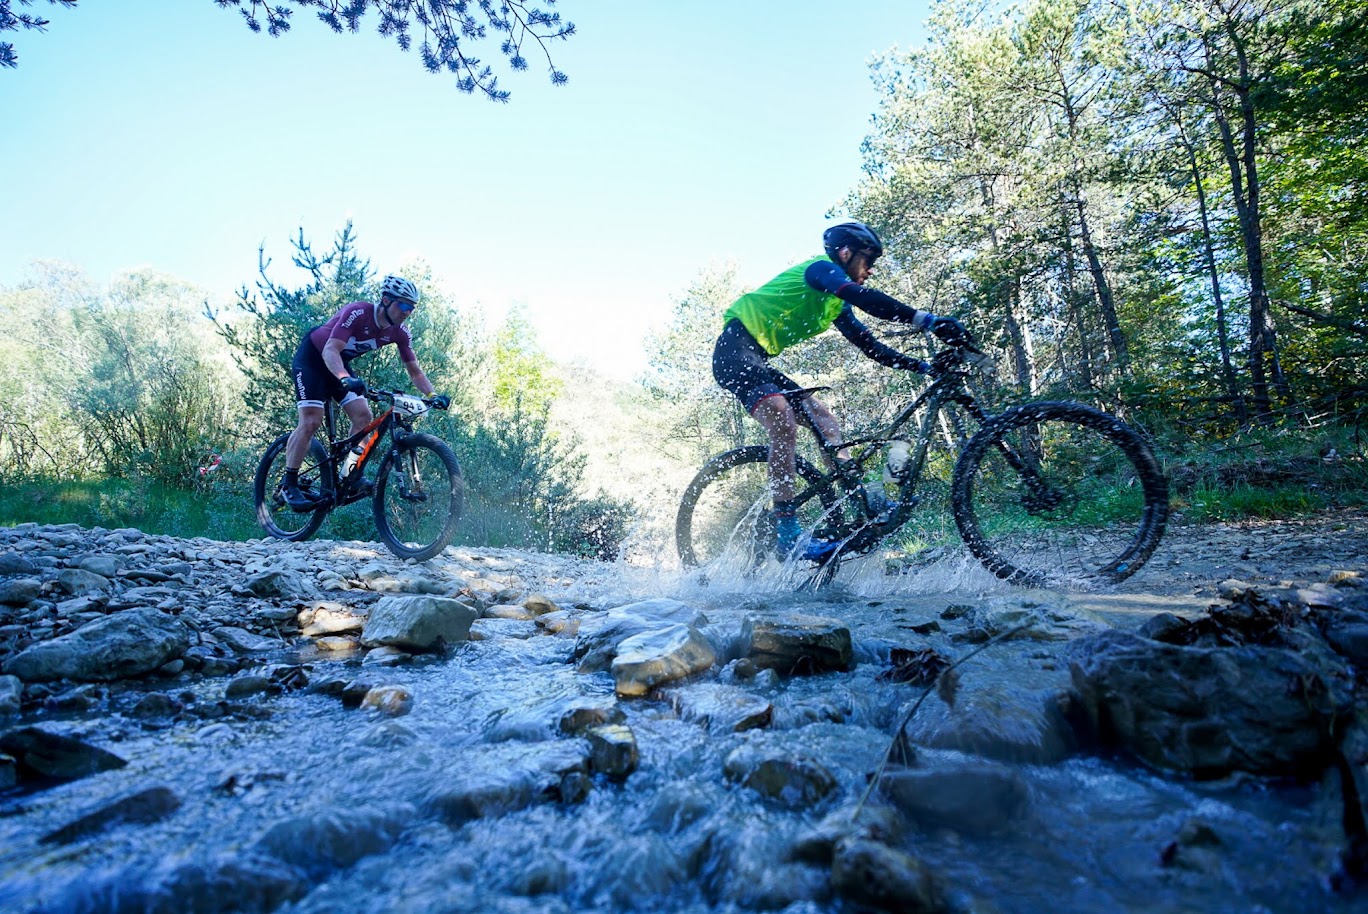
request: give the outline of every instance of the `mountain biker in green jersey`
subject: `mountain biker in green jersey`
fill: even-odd
[[[854,307],[881,319],[902,323],[952,340],[966,332],[955,318],[942,318],[906,305],[884,293],[864,286],[884,246],[875,231],[861,222],[848,222],[826,229],[823,238],[826,255],[799,263],[733,303],[724,315],[724,327],[713,352],[713,374],[718,383],[736,396],[769,435],[768,467],[777,550],[782,558],[794,553],[802,534],[794,507],[797,423],[810,424],[825,442],[840,441],[840,426],[833,413],[813,396],[805,399],[805,415],[798,414],[785,394],[803,387],[770,365],[770,358],[801,341],[814,337],[833,326],[870,358],[888,367],[925,373],[929,365],[882,344],[854,314]],[[840,543],[813,539],[803,549],[800,557],[819,562],[835,552]],[[870,505],[874,514],[892,505]],[[849,452],[841,450],[836,459],[849,459]]]

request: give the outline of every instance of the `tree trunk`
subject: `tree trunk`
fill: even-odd
[[[1188,161],[1197,198],[1201,224],[1203,260],[1211,285],[1221,369],[1234,420],[1241,426],[1248,420],[1248,412],[1243,393],[1232,362],[1229,332],[1219,274],[1215,258],[1213,237],[1210,226],[1210,217],[1205,188],[1195,149],[1188,135],[1180,114],[1175,108],[1168,108],[1169,112],[1177,127]]]

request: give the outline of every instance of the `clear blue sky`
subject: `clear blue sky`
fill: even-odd
[[[558,9],[579,33],[552,49],[570,84],[553,88],[537,56],[528,72],[500,76],[513,101],[504,106],[456,91],[449,76],[427,74],[416,58],[375,35],[373,12],[358,35],[336,35],[306,14],[280,39],[249,32],[236,14],[205,0],[83,0],[74,12],[40,2],[28,10],[51,19],[47,33],[5,33],[21,57],[19,68],[0,72],[0,286],[20,282],[34,259],[71,261],[101,283],[120,270],[147,265],[190,281],[223,298],[255,277],[257,247],[264,242],[275,263],[272,278],[289,285],[301,277],[288,263],[289,239],[301,225],[320,249],[351,218],[362,250],[381,273],[417,254],[431,262],[462,308],[483,313],[493,327],[513,302],[526,302],[544,348],[558,359],[580,358],[622,378],[643,368],[642,338],[668,321],[672,303],[710,262],[735,260],[746,283],[756,284],[817,249],[826,214],[859,180],[860,147],[877,102],[867,67],[874,54],[922,46],[929,0],[874,0],[848,5],[812,0],[563,0]],[[489,61],[503,61],[492,43],[482,51]]]

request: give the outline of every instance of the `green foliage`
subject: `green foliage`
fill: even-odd
[[[13,12],[13,0],[0,0],[0,32],[21,29],[43,31],[49,23],[46,19],[30,14]],[[0,42],[0,67],[16,68],[18,61],[12,43]],[[49,0],[50,4],[74,8],[78,0]],[[33,0],[17,0],[24,6],[30,6]]]
[[[643,382],[657,409],[664,415],[665,435],[673,453],[688,464],[700,462],[714,452],[742,444],[756,432],[735,398],[712,382],[711,362],[713,347],[723,327],[723,313],[742,293],[734,264],[707,267],[676,302],[670,326],[648,338],[649,368]]]
[[[85,527],[123,528],[132,526],[149,533],[183,537],[203,536],[224,540],[243,540],[262,536],[240,486],[223,481],[193,488],[162,483],[145,477],[68,481],[41,479],[4,483],[4,497],[0,499],[0,526],[32,522],[47,524],[75,523]]]
[[[601,496],[585,498],[582,480],[585,459],[574,441],[563,439],[551,429],[547,415],[561,390],[524,311],[515,308],[491,342],[450,304],[426,264],[409,264],[402,273],[419,287],[423,299],[409,321],[415,357],[436,389],[453,397],[449,413],[429,413],[422,427],[452,444],[467,482],[465,509],[455,542],[473,545],[526,546],[603,553],[617,547],[612,538],[623,530],[617,519],[631,514],[626,504]],[[336,235],[331,251],[317,256],[301,230],[293,242],[292,262],[306,273],[306,286],[290,289],[267,276],[268,261],[262,253],[257,295],[241,292],[236,314],[210,314],[248,382],[245,402],[254,415],[249,424],[262,443],[295,423],[295,399],[287,368],[304,333],[353,300],[374,300],[376,275],[358,252],[351,224]],[[374,388],[409,389],[410,378],[390,346],[358,360],[351,366]],[[323,535],[364,540],[374,535],[368,506],[357,504],[331,515]]]
[[[100,291],[71,269],[46,264],[36,282],[0,293],[0,337],[5,338],[4,394],[0,394],[0,449],[7,476],[142,476],[168,483],[190,480],[213,448],[222,446],[221,429],[230,428],[236,396],[233,377],[216,353],[206,324],[195,319],[200,292],[172,278],[149,272],[128,274]]]
[[[490,386],[494,405],[503,411],[526,410],[535,413],[544,413],[561,392],[560,382],[548,369],[548,359],[540,348],[524,305],[515,305],[509,312],[493,340]]]
[[[522,0],[503,0],[498,5],[482,2],[473,7],[465,0],[427,0],[417,4],[406,0],[246,0],[214,0],[221,7],[236,7],[252,32],[262,31],[262,16],[269,35],[280,36],[291,28],[293,12],[288,3],[305,10],[318,9],[317,17],[336,32],[358,32],[363,18],[372,6],[379,15],[378,34],[391,38],[406,53],[412,45],[411,29],[415,21],[423,34],[420,52],[424,67],[433,74],[444,70],[457,76],[456,87],[464,93],[480,92],[495,101],[506,102],[510,93],[499,88],[492,68],[471,54],[471,46],[492,32],[500,36],[500,48],[511,70],[522,71],[529,67],[522,48],[530,41],[543,54],[552,84],[565,85],[568,77],[553,66],[546,43],[571,38],[576,26],[561,19],[559,13],[532,6]],[[546,0],[547,6],[554,6],[557,0]]]
[[[206,312],[247,381],[244,397],[248,410],[274,427],[295,413],[295,394],[287,373],[294,353],[306,331],[325,322],[345,304],[367,299],[368,289],[376,277],[368,262],[358,255],[352,225],[350,221],[335,237],[332,250],[322,256],[315,254],[302,229],[291,242],[294,251],[290,261],[308,274],[308,282],[303,288],[291,289],[277,284],[266,274],[271,263],[263,247],[259,250],[257,292],[244,288],[238,293],[237,312],[226,314],[206,306]]]
[[[493,101],[507,102],[511,93],[499,88],[494,69],[472,53],[477,44],[488,39],[490,32],[499,37],[499,48],[512,72],[526,71],[529,66],[523,47],[529,44],[542,55],[552,85],[566,85],[568,77],[553,64],[547,44],[571,38],[576,31],[573,23],[563,20],[558,12],[519,0],[504,0],[498,5],[482,2],[473,7],[465,0],[425,0],[421,4],[405,0],[212,0],[219,8],[236,8],[251,31],[260,32],[264,26],[268,34],[277,38],[292,28],[294,8],[316,12],[317,18],[337,33],[359,31],[363,20],[372,7],[378,15],[377,34],[392,39],[402,52],[411,50],[414,31],[421,31],[420,56],[424,67],[431,73],[447,72],[456,75],[456,87],[465,94],[478,92]],[[12,12],[14,0],[0,0],[0,32],[21,29],[43,31],[50,22],[36,15]],[[12,43],[0,42],[0,67],[16,67],[18,62]],[[79,0],[47,0],[51,4],[75,9]],[[553,7],[558,0],[545,0],[546,7]],[[23,6],[29,6],[34,0],[17,0]]]

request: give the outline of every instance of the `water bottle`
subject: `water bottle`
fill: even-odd
[[[342,479],[348,479],[356,468],[361,456],[363,452],[363,445],[359,443],[349,449],[344,458],[340,467],[340,475]]]
[[[909,441],[895,440],[888,443],[886,447],[886,458],[883,470],[883,480],[885,489],[889,496],[896,500],[907,470],[911,447]]]

